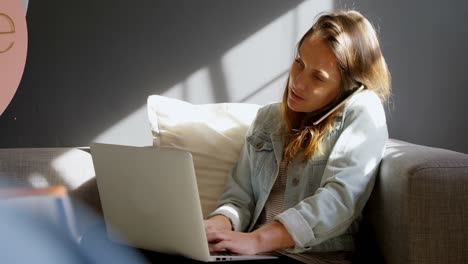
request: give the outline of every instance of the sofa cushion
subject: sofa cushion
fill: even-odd
[[[214,210],[219,196],[223,192],[226,178],[237,160],[244,141],[245,133],[255,117],[260,105],[241,103],[193,104],[183,101],[162,96],[154,95],[148,98],[147,106],[148,114],[153,136],[153,146],[158,147],[170,147],[190,151],[193,157],[199,192],[204,216],[206,216]]]

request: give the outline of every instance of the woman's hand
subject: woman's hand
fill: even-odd
[[[254,233],[246,233],[238,232],[227,230],[211,230],[211,232],[207,232],[208,243],[212,243],[210,246],[210,252],[222,251],[226,250],[232,252],[245,255],[252,255],[260,253],[260,240],[259,236]]]
[[[206,231],[208,242],[211,243],[210,248],[211,252],[228,250],[229,251],[240,254],[249,255],[266,252],[270,252],[279,249],[288,248],[293,247],[295,243],[283,225],[277,221],[273,221],[273,222],[258,229],[251,233],[247,233],[237,232],[225,229],[212,228]]]
[[[204,220],[206,234],[215,230],[224,230],[228,231],[232,230],[232,226],[231,223],[227,217],[223,215],[216,215],[206,220]]]

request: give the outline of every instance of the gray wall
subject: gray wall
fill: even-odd
[[[126,119],[144,106],[148,95],[163,93],[201,68],[210,65],[212,82],[216,84],[213,93],[218,102],[233,100],[225,88],[222,71],[216,64],[220,57],[247,38],[290,10],[295,8],[303,1],[261,0],[203,0],[199,1],[185,0],[142,0],[138,1],[92,0],[42,0],[29,2],[27,15],[29,46],[26,68],[19,88],[13,100],[0,118],[0,147],[37,147],[86,146],[104,132]],[[127,123],[125,130],[114,133],[139,137],[138,133],[130,128]],[[252,64],[253,58],[245,58],[245,65]],[[139,115],[129,123],[144,119]],[[126,139],[117,141],[121,143],[127,143]]]
[[[333,1],[306,1],[310,4],[302,9],[303,1],[240,0],[199,0],[133,1],[131,7],[128,1],[94,0],[72,1],[42,0],[29,2],[27,17],[29,36],[28,60],[22,82],[12,102],[0,119],[0,147],[39,147],[84,146],[126,119],[141,120],[141,112],[149,94],[164,94],[196,103],[235,101],[265,103],[276,99],[281,91],[287,69],[282,66],[268,71],[266,78],[257,80],[255,85],[245,91],[243,83],[230,82],[230,77],[259,75],[256,69],[277,64],[285,65],[295,41],[305,28],[304,11],[309,10],[309,23],[320,10],[333,9]],[[446,148],[468,153],[468,141],[465,137],[468,133],[465,102],[468,92],[464,85],[468,79],[464,65],[468,58],[467,46],[468,3],[463,1],[386,1],[364,0],[351,4],[347,1],[334,1],[334,8],[357,8],[380,28],[381,44],[393,77],[393,104],[387,112],[391,137],[427,145]],[[288,40],[283,49],[286,55],[282,57],[275,49],[271,56],[253,57],[258,47],[244,48],[246,39],[255,44],[255,36],[267,36],[272,33],[261,33],[270,26]],[[201,69],[208,73],[210,87],[202,89],[206,96],[189,87],[191,92],[186,89]],[[227,70],[224,60],[229,53],[233,57],[237,52],[244,54],[240,64],[231,64]],[[246,68],[245,72],[238,70],[243,62]],[[283,24],[288,28],[285,32],[279,31]],[[285,17],[285,22],[277,22],[279,17]],[[253,51],[250,56],[243,49]],[[256,65],[251,70],[247,65]],[[297,26],[290,28],[291,23]]]
[[[468,57],[468,1],[425,1],[421,0],[413,1],[388,1],[362,0],[349,5],[349,1],[339,1],[335,3],[336,8],[351,7],[356,8],[369,18],[380,29],[381,45],[392,75],[393,87],[393,104],[387,114],[391,137],[416,143],[456,150],[461,152],[468,153],[468,109],[467,105],[468,91],[468,73],[466,65]]]

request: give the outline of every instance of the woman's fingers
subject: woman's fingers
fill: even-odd
[[[214,229],[215,230],[210,230],[206,232],[207,239],[209,243],[217,242],[222,241],[228,239],[228,232],[222,230],[218,230]]]
[[[208,233],[208,240],[211,244],[210,247],[210,252],[223,251],[227,250],[235,253],[251,255],[258,253],[258,250],[256,246],[256,240],[253,238],[251,233],[243,233],[231,231],[219,231],[219,232]]]
[[[209,250],[210,248],[210,252],[214,252],[225,251],[228,249],[228,241],[221,241],[221,242],[214,244],[210,245]]]

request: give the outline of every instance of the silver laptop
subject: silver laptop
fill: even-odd
[[[202,213],[192,157],[190,152],[167,148],[139,147],[95,143],[91,145],[91,150],[108,236],[113,241],[138,248],[170,254],[180,255],[193,259],[203,261],[216,261],[266,259],[276,258],[275,256],[265,255],[246,256],[225,254],[221,255],[210,255],[207,239],[205,233]]]

